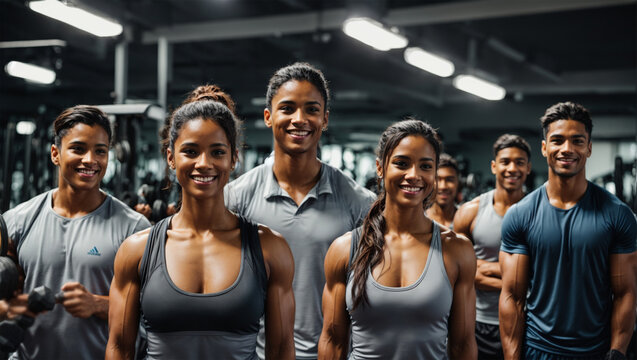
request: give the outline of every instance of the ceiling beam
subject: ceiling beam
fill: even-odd
[[[346,8],[283,15],[256,17],[227,20],[192,23],[161,27],[142,33],[142,43],[156,43],[159,37],[166,37],[169,42],[190,42],[235,39],[314,32],[315,31],[340,29],[344,21],[350,14]],[[391,9],[383,20],[389,25],[398,26],[410,26],[478,20],[493,18],[538,14],[542,13],[634,4],[637,0],[522,0],[513,2],[509,0],[480,0],[475,1],[449,2],[438,4]]]

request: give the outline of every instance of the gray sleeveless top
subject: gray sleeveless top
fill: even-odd
[[[267,284],[267,279],[257,226],[239,217],[241,236],[241,266],[236,281],[229,287],[219,292],[202,294],[186,292],[176,286],[169,277],[165,262],[166,233],[172,216],[157,223],[151,230],[140,266],[140,301],[143,324],[147,331],[148,341],[147,359],[202,359],[206,358],[258,360],[255,349],[260,317],[264,314]]]
[[[370,272],[367,279],[366,288],[369,304],[362,304],[352,311],[352,298],[351,294],[353,272],[348,275],[346,295],[346,305],[350,316],[352,336],[352,351],[348,359],[384,359],[388,360],[408,359],[412,360],[429,359],[447,359],[447,349],[448,319],[452,302],[452,288],[445,269],[442,253],[439,225],[434,222],[432,239],[424,270],[416,282],[406,287],[387,287],[376,282]],[[354,250],[360,234],[360,228],[352,232],[352,250]],[[353,258],[350,254],[350,265]]]
[[[489,261],[498,261],[501,239],[501,230],[503,218],[495,212],[493,204],[493,198],[495,189],[480,195],[478,213],[475,219],[475,225],[472,233],[472,237],[474,244],[474,248],[477,259]],[[498,310],[500,291],[483,291],[476,289],[476,321],[488,324],[495,325],[499,325]]]

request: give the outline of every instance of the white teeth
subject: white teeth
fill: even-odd
[[[296,136],[305,136],[309,134],[309,131],[291,130],[290,129],[289,133]]]
[[[80,169],[77,171],[84,174],[92,175],[98,172],[97,170]]]
[[[193,178],[195,181],[202,182],[209,182],[213,181],[215,177],[213,176],[204,177],[202,176],[193,176]]]
[[[417,192],[421,190],[421,188],[419,187],[415,187],[401,186],[401,188],[407,191],[412,192]]]

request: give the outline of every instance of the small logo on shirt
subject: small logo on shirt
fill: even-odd
[[[95,246],[87,252],[88,255],[99,256],[101,256],[101,254],[98,250],[96,246]]]

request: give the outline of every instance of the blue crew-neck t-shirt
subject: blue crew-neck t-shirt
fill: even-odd
[[[508,209],[503,221],[501,251],[514,254],[523,254],[529,256],[529,283],[526,306],[526,345],[542,351],[565,356],[603,354],[610,347],[610,319],[613,305],[609,274],[609,254],[633,253],[636,249],[637,227],[635,217],[631,210],[613,195],[595,184],[588,182],[587,191],[574,207],[566,210],[554,207],[549,203],[545,184]]]

